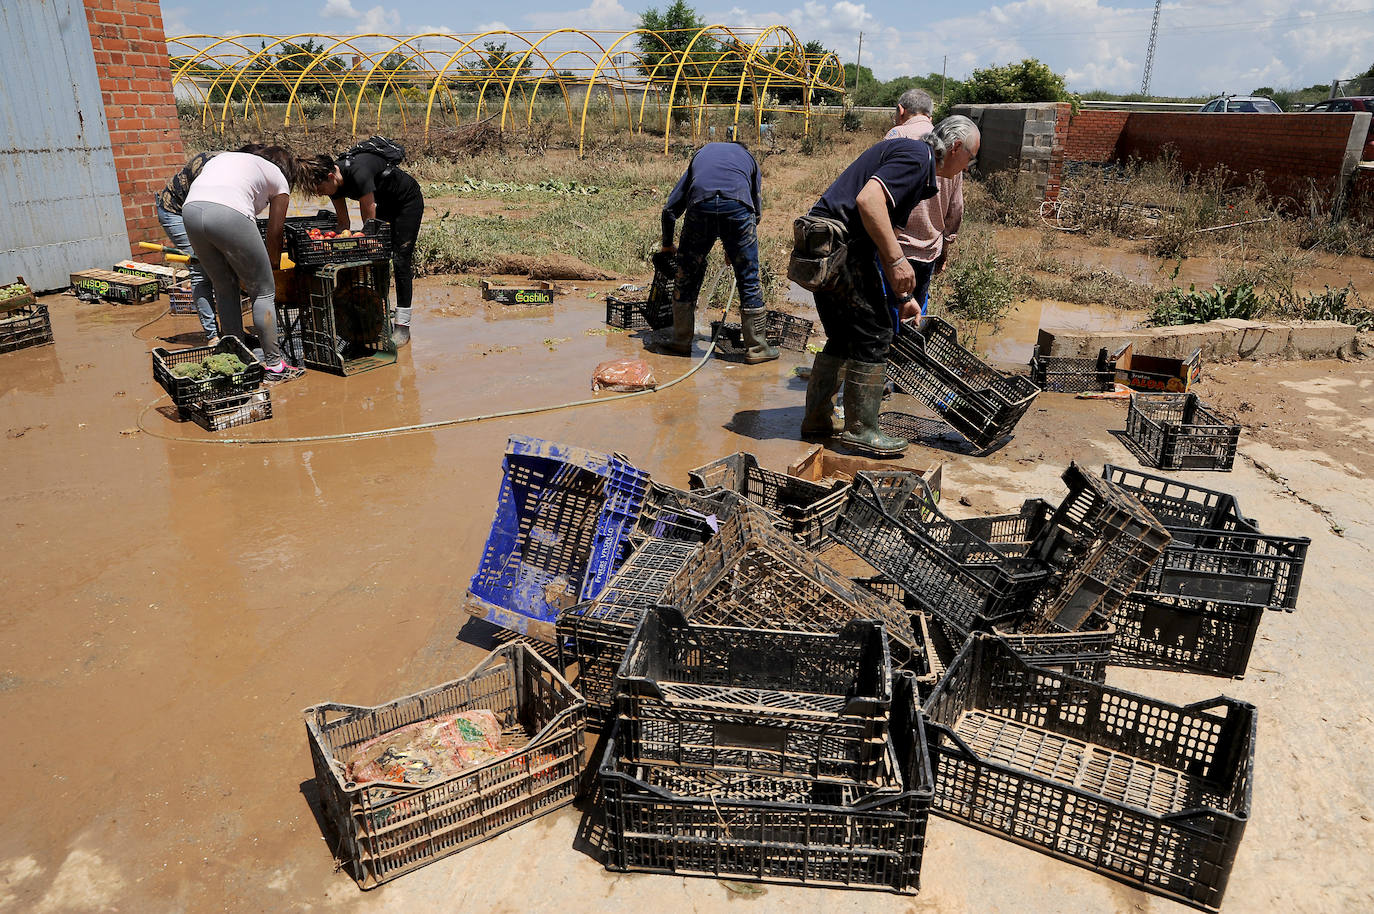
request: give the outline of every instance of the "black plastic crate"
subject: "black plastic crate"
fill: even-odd
[[[563,678],[526,645],[515,643],[495,649],[468,676],[374,708],[325,702],[305,709],[304,714],[324,820],[336,839],[329,843],[361,888],[371,888],[562,807],[573,801],[583,767],[585,704]],[[499,754],[449,776],[427,782],[398,784],[388,780],[359,784],[350,780],[344,762],[353,749],[387,733],[448,714],[479,709],[493,711],[501,730]]]
[[[936,776],[935,812],[1144,889],[1207,910],[1219,910],[1250,811],[1256,721],[1253,705],[1223,697],[1181,706],[1032,666],[995,637],[980,635],[968,640],[925,706]]]
[[[1106,348],[1100,349],[1097,358],[1087,358],[1041,355],[1041,346],[1037,344],[1033,349],[1029,365],[1031,382],[1044,391],[1062,393],[1109,392],[1115,389],[1116,370],[1114,360],[1110,359]]]
[[[1244,678],[1260,623],[1266,611],[1264,606],[1177,596],[1138,593],[1131,596],[1118,607],[1113,617],[1116,633],[1112,649],[1112,664],[1222,677]]]
[[[1165,523],[1174,538],[1139,586],[1140,591],[1251,604],[1292,611],[1296,606],[1310,538],[1261,534],[1258,524],[1244,515],[1233,495],[1107,464],[1102,475],[1118,489],[1131,492]]]
[[[1014,652],[1033,665],[1048,670],[1101,682],[1105,681],[1107,668],[1112,662],[1116,628],[1114,623],[1094,612],[1077,631],[1053,630],[1039,633],[1011,630],[994,627],[991,633],[1007,642]],[[941,658],[942,675],[969,637],[949,627],[935,618],[929,620],[930,637],[935,654]]]
[[[850,580],[813,553],[770,526],[761,511],[745,503],[674,578],[664,595],[663,603],[679,608],[692,623],[827,633],[839,631],[856,618],[885,621],[898,663],[903,665],[921,648],[912,630],[911,613]]]
[[[1198,530],[1174,530],[1174,540],[1140,582],[1139,591],[1252,604],[1291,612],[1295,609],[1310,539],[1285,537],[1254,533]]]
[[[999,373],[958,343],[956,331],[951,325],[934,317],[903,321],[889,351],[886,373],[896,388],[915,397],[937,413],[957,432],[977,448],[986,449],[1010,434],[1040,390],[1026,377]]]
[[[1240,427],[1204,403],[1194,393],[1132,394],[1127,416],[1126,436],[1136,457],[1147,465],[1160,469],[1231,471],[1236,456]]]
[[[811,548],[817,548],[829,540],[830,532],[847,496],[848,484],[840,481],[825,483],[812,482],[761,467],[755,455],[738,452],[689,471],[691,489],[723,489],[740,494],[775,517],[777,526]]]
[[[1169,529],[1189,528],[1259,533],[1259,525],[1243,515],[1234,496],[1228,493],[1186,483],[1170,478],[1105,463],[1102,477],[1118,487],[1129,491]]]
[[[269,390],[264,387],[249,392],[231,393],[221,397],[209,397],[194,404],[190,409],[191,418],[208,431],[220,431],[272,418],[272,404]]]
[[[945,516],[934,504],[923,480],[913,474],[862,472],[856,475],[849,498],[835,525],[834,537],[879,571],[899,584],[923,609],[962,633],[990,630],[994,625],[1013,629],[1020,626],[1038,593],[1048,580],[1052,571],[1041,561],[992,544],[964,525]]]
[[[912,678],[904,673],[894,678],[887,763],[897,788],[874,791],[848,785],[711,770],[623,763],[618,731],[607,742],[599,770],[608,847],[607,870],[847,888],[881,889],[910,895],[919,889],[921,864],[932,791],[932,772]]]
[[[633,331],[649,329],[649,323],[641,309],[645,302],[619,293],[607,293],[605,325],[615,328]]]
[[[733,515],[740,503],[741,497],[736,493],[722,489],[708,489],[689,492],[651,481],[634,532],[635,538],[657,538],[697,543],[703,542],[713,536],[719,525]]]
[[[304,365],[309,368],[345,376],[396,363],[389,306],[390,267],[387,263],[349,262],[328,264],[310,272],[307,278],[308,298],[299,311],[299,327],[288,325],[278,329],[288,338],[299,334]]]
[[[1029,554],[1049,564],[1055,575],[1037,599],[1035,615],[1037,631],[1076,631],[1093,612],[1105,618],[1141,582],[1171,540],[1171,533],[1129,492],[1084,471],[1074,462],[1061,474],[1069,492],[1032,543]]]
[[[227,336],[220,339],[216,345],[171,351],[156,346],[151,353],[154,378],[171,397],[174,404],[188,417],[190,408],[200,401],[236,392],[243,393],[256,389],[263,381],[264,367],[236,337]],[[171,369],[175,365],[201,362],[210,355],[229,354],[238,357],[247,367],[231,377],[217,375],[199,380],[179,377],[172,374]]]
[[[672,305],[675,293],[677,268],[676,254],[663,251],[653,253],[651,260],[654,270],[647,301],[641,311],[651,328],[660,329],[671,327],[673,322]]]
[[[53,343],[54,338],[47,306],[35,302],[30,293],[27,304],[14,306],[11,302],[4,302],[8,310],[0,311],[0,354]]]
[[[770,345],[800,352],[804,351],[814,327],[814,321],[776,310],[767,310],[765,314],[765,338]],[[717,352],[726,356],[741,355],[746,348],[741,323],[712,321],[711,332],[715,342]]]
[[[634,632],[647,609],[658,604],[672,579],[697,553],[697,543],[649,538],[632,552],[595,601],[575,605],[558,612],[556,624],[556,642],[560,668],[566,670],[574,660],[579,666],[575,684],[589,704],[604,713],[613,709],[615,693],[615,677]]]
[[[316,267],[331,264],[354,264],[362,262],[389,261],[392,253],[390,224],[376,219],[365,221],[361,230],[342,238],[310,238],[310,228],[325,228],[309,222],[287,225],[285,231],[288,256],[300,267]]]
[[[288,227],[306,230],[307,234],[310,228],[317,228],[324,230],[335,230],[338,223],[337,214],[326,210],[320,210],[316,214],[306,215],[286,216],[284,223],[284,230]],[[261,237],[265,243],[267,236],[268,218],[263,217],[255,219]]]
[[[834,634],[690,624],[673,606],[648,609],[633,637],[617,676],[617,725],[623,762],[768,774],[786,778],[885,787],[886,732],[891,700],[892,666],[883,624],[869,620],[853,621]]]
[[[197,310],[192,291],[192,284],[189,281],[173,286],[167,290],[169,313],[178,315],[191,314],[196,314]]]

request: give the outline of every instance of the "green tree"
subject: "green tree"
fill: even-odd
[[[697,33],[708,24],[683,0],[674,0],[673,4],[661,12],[656,8],[650,8],[641,14],[638,27],[657,33],[657,37],[649,35],[639,35],[638,44],[642,59],[638,69],[645,75],[652,75],[657,80],[671,82],[676,68],[674,63],[682,58],[689,44],[693,47],[683,72],[695,76],[705,76],[721,54],[721,49],[715,41],[706,36],[692,44]]]
[[[1359,78],[1374,78],[1374,62],[1370,66]]]
[[[1017,63],[973,71],[968,80],[958,84],[955,90],[947,93],[946,103],[936,114],[942,117],[954,106],[960,104],[979,104],[1051,102],[1069,100],[1063,77],[1055,73],[1045,64],[1032,57]]]

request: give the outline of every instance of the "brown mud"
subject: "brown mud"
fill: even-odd
[[[685,383],[635,399],[361,441],[228,445],[166,440],[208,435],[145,406],[167,404],[151,377],[148,349],[163,339],[195,343],[195,319],[169,316],[130,337],[163,306],[115,307],[49,295],[57,344],[0,356],[0,555],[0,709],[8,774],[0,783],[0,911],[128,911],[484,911],[717,909],[734,899],[756,911],[1183,911],[1182,907],[945,820],[931,819],[920,895],[913,898],[777,886],[745,899],[713,880],[611,875],[573,845],[580,812],[569,808],[364,895],[338,870],[321,830],[300,709],[323,700],[374,705],[466,673],[494,643],[493,631],[463,613],[463,595],[490,528],[506,436],[517,432],[622,453],[659,479],[685,486],[687,469],[741,449],[780,469],[810,449],[796,439],[805,385],[791,371],[811,358],[793,352],[760,367],[713,361]],[[1261,718],[1252,815],[1230,885],[1227,912],[1369,910],[1374,782],[1363,760],[1372,740],[1368,556],[1374,544],[1374,362],[1320,362],[1207,366],[1201,391],[1247,423],[1235,472],[1184,477],[1234,492],[1266,531],[1314,538],[1298,611],[1267,616],[1244,681],[1112,669],[1109,682],[1175,701],[1198,701],[1222,692],[1256,703]],[[395,365],[345,379],[317,373],[272,390],[274,418],[223,434],[245,440],[345,434],[588,399],[594,365],[611,357],[643,357],[665,384],[695,363],[644,351],[644,336],[603,327],[605,283],[568,283],[552,306],[496,306],[460,280],[432,277],[418,283],[413,341]],[[907,462],[945,461],[945,503],[956,516],[1011,510],[1029,496],[1060,497],[1059,474],[1071,458],[1096,469],[1105,461],[1136,465],[1110,431],[1124,426],[1124,404],[1042,394],[1005,447],[985,458],[914,445]],[[1028,310],[1011,323],[1017,358],[1036,321]]]

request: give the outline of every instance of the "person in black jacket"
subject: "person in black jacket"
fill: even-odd
[[[718,237],[735,272],[740,299],[741,322],[745,345],[744,361],[754,363],[778,359],[778,350],[766,341],[765,317],[758,263],[757,223],[761,213],[761,178],[757,162],[744,146],[736,142],[712,142],[700,148],[665,203],[661,216],[663,251],[677,254],[677,273],[673,306],[673,330],[671,339],[662,345],[671,354],[691,355],[695,324],[695,307],[710,250]],[[673,244],[675,222],[685,215],[680,244]]]
[[[417,180],[378,154],[366,152],[340,156],[335,163],[336,176],[322,192],[330,197],[336,210],[338,231],[350,229],[347,199],[358,200],[363,222],[375,218],[391,224],[392,259],[396,296],[393,341],[398,348],[409,343],[413,289],[413,255],[424,211],[423,195]]]

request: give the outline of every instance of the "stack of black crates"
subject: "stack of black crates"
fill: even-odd
[[[53,335],[47,306],[37,302],[37,298],[21,277],[6,285],[8,297],[0,301],[0,354],[53,343]]]
[[[288,256],[297,264],[277,293],[278,332],[286,358],[295,365],[344,376],[395,363],[396,358],[389,303],[391,243],[390,224],[368,219],[361,231],[342,238],[311,237],[311,229],[333,230],[335,215],[323,211],[315,216],[289,217],[285,228]],[[260,230],[265,232],[264,220],[259,220]]]
[[[615,720],[600,757],[599,778],[611,870],[912,892],[917,891],[933,778],[912,676],[893,673],[882,624],[855,621],[835,635],[691,624],[668,606],[648,611],[636,631],[618,673]]]
[[[154,378],[172,399],[180,420],[193,420],[209,431],[220,431],[271,418],[272,406],[269,389],[262,386],[264,370],[262,365],[237,337],[225,336],[214,345],[178,350],[155,347],[151,354]],[[198,378],[178,376],[173,370],[178,365],[199,363],[214,355],[233,355],[245,366],[233,375],[213,374]]]

